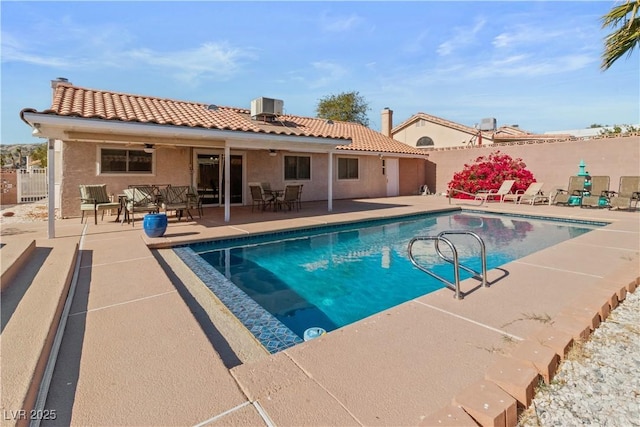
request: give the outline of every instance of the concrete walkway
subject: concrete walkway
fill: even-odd
[[[574,302],[587,297],[604,304],[615,294],[622,300],[621,289],[640,277],[640,223],[638,213],[548,206],[527,206],[491,203],[483,207],[463,206],[472,209],[612,222],[607,226],[503,266],[508,275],[489,288],[479,290],[458,302],[447,288],[431,293],[272,356],[256,348],[212,296],[197,295],[197,285],[175,264],[153,249],[194,241],[452,208],[447,199],[432,195],[334,202],[334,212],[326,213],[326,202],[304,203],[301,212],[252,212],[250,207],[232,208],[230,223],[223,222],[223,209],[207,209],[202,220],[171,222],[164,238],[150,239],[143,234],[141,221],[134,226],[114,223],[113,217],[81,227],[78,219],[56,221],[56,239],[78,239],[80,250],[79,272],[65,333],[45,408],[55,411],[56,419],[43,425],[414,425],[431,422],[433,414],[448,406],[486,376],[498,357],[512,356],[520,344],[549,327],[542,319],[558,319],[558,328]],[[23,236],[46,238],[46,222],[3,226],[3,242]],[[495,280],[505,272],[493,270],[489,276]]]

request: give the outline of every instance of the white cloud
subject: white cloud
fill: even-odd
[[[323,14],[320,21],[320,25],[322,30],[328,32],[346,32],[352,30],[362,22],[363,22],[363,19],[357,15],[353,14],[349,16],[339,17],[328,16],[327,14]]]
[[[250,50],[233,47],[226,43],[220,43],[208,42],[196,48],[183,51],[167,52],[159,52],[144,48],[131,50],[124,52],[124,56],[142,63],[174,71],[174,75],[181,80],[193,83],[196,78],[212,78],[225,79],[238,72],[244,60],[253,60],[257,56]]]
[[[540,27],[534,27],[526,25],[521,25],[508,32],[504,32],[495,37],[492,42],[493,46],[500,49],[516,48],[525,45],[540,45],[552,40],[561,40],[569,37],[575,41],[575,36],[570,34],[571,31],[566,29],[556,30]]]
[[[440,44],[436,52],[441,56],[445,56],[449,55],[454,51],[460,48],[473,44],[476,40],[476,36],[486,24],[486,20],[483,18],[477,18],[473,28],[463,27],[454,27],[454,36],[450,39]]]
[[[402,51],[406,53],[421,53],[423,49],[423,43],[428,35],[428,31],[423,31],[417,36],[413,38],[402,46]]]
[[[312,63],[313,68],[322,76],[309,84],[313,88],[323,87],[338,81],[348,74],[348,70],[339,64],[328,61],[319,61]]]

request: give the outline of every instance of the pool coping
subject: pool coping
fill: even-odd
[[[363,226],[375,226],[394,223],[398,221],[418,220],[432,216],[456,212],[491,215],[499,217],[529,219],[566,224],[587,225],[598,227],[609,225],[610,222],[572,219],[568,220],[555,217],[505,213],[497,213],[468,209],[453,209],[433,212],[414,213],[387,217],[383,219],[367,219],[337,224],[312,226],[279,231],[190,243],[185,243],[171,247],[182,261],[196,274],[204,286],[208,289],[227,307],[271,355],[303,342],[302,338],[295,333],[259,304],[241,289],[200,256],[202,252],[197,246],[214,245],[205,252],[222,250],[263,243],[268,243],[289,238],[300,238],[317,233],[348,231]],[[452,287],[448,282],[443,288]]]

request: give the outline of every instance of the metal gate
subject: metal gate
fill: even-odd
[[[48,194],[48,179],[47,168],[32,168],[28,170],[18,170],[17,181],[18,194],[17,199],[18,203],[26,203],[38,201],[47,198]]]

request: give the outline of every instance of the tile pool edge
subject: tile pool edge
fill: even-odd
[[[205,285],[233,314],[266,349],[269,353],[273,354],[303,342],[301,338],[257,303],[216,269],[205,261],[188,246],[172,248],[174,252],[196,275]]]

